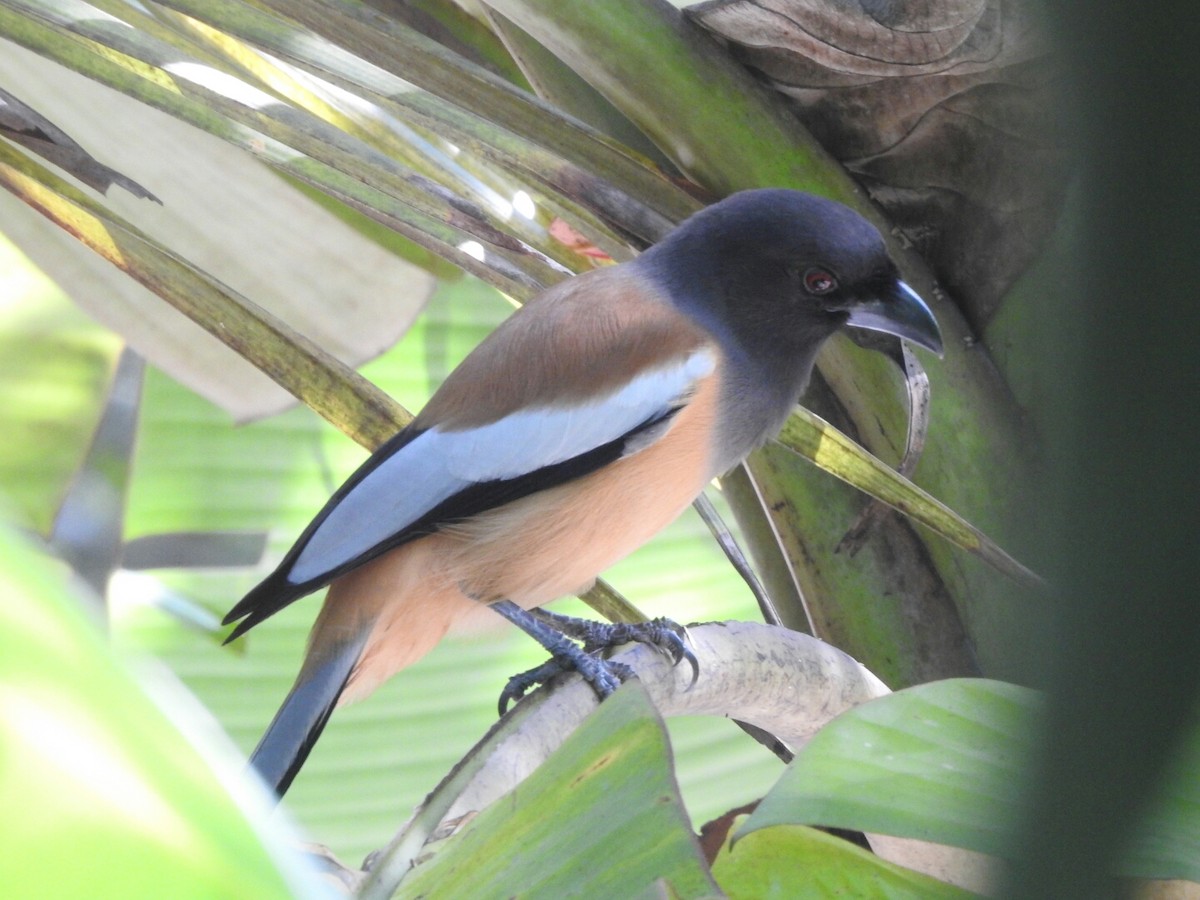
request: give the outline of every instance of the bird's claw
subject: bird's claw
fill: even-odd
[[[553,657],[541,665],[513,676],[509,679],[499,698],[498,707],[500,716],[506,714],[509,704],[520,700],[533,688],[546,683],[556,676],[573,671],[577,672],[593,689],[601,700],[612,694],[622,683],[635,675],[633,669],[627,665],[587,654],[581,651],[579,657]]]
[[[670,619],[659,617],[641,625],[645,636],[634,635],[630,640],[648,644],[668,656],[673,666],[677,666],[681,661],[686,660],[691,667],[692,675],[688,689],[694,688],[699,676],[699,663],[690,646],[691,640],[686,627],[682,626]]]
[[[699,674],[699,662],[689,646],[690,638],[686,628],[670,619],[660,617],[646,622],[636,623],[590,623],[597,631],[584,637],[584,649],[588,652],[594,652],[632,642],[646,644],[667,656],[675,667],[685,659],[693,670],[688,690],[696,684]]]
[[[686,659],[693,671],[688,690],[696,684],[699,674],[699,663],[689,645],[690,639],[686,628],[668,618],[660,617],[649,621],[636,623],[606,623],[555,614],[545,610],[536,610],[532,614],[567,636],[583,641],[584,651],[595,654],[631,642],[647,644],[664,653],[676,665]]]
[[[699,674],[698,660],[688,645],[689,637],[685,628],[668,619],[661,618],[639,623],[603,623],[558,614],[538,609],[526,611],[505,599],[492,604],[493,609],[519,626],[551,653],[551,659],[544,664],[510,678],[500,696],[498,705],[501,716],[505,713],[510,703],[520,700],[532,687],[545,683],[559,674],[575,670],[590,684],[602,700],[615,691],[621,682],[634,676],[634,671],[628,666],[605,658],[602,654],[613,647],[632,642],[648,644],[666,655],[676,665],[686,658],[693,672],[688,689],[695,685]],[[581,647],[572,641],[582,642]]]
[[[552,658],[545,663],[537,667],[517,674],[509,678],[498,700],[498,712],[502,716],[506,713],[510,703],[515,703],[524,697],[532,688],[545,683],[557,675],[567,670],[557,659]]]
[[[647,644],[667,656],[675,666],[686,659],[692,670],[688,691],[696,684],[699,674],[699,662],[689,646],[690,640],[686,628],[669,619],[661,618],[639,623],[604,623],[564,616],[538,609],[533,616],[569,637],[582,641],[583,647],[576,652],[553,657],[545,663],[510,678],[499,698],[500,715],[504,715],[510,703],[520,700],[530,690],[565,672],[576,671],[591,685],[602,700],[612,693],[621,682],[633,676],[633,670],[624,664],[605,659],[599,654],[613,647],[632,642]]]

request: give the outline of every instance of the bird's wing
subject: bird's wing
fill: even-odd
[[[620,302],[589,303],[588,278],[578,278],[514,315],[455,370],[414,423],[383,445],[333,496],[282,561],[276,570],[229,612],[226,622],[243,619],[230,640],[295,600],[399,544],[541,490],[575,479],[654,443],[717,365],[716,349],[698,329],[676,319],[661,303],[647,302],[640,285],[609,276],[622,290]]]

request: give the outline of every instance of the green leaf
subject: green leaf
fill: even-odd
[[[593,85],[696,181],[721,195],[746,186],[788,185],[814,191],[854,205],[857,193],[845,171],[832,162],[806,131],[720,46],[664,3],[612,2],[601,4],[561,4],[546,0],[494,0],[488,4],[524,29]]]
[[[922,524],[961,548],[977,555],[1005,574],[1031,587],[1044,587],[1041,578],[1012,557],[984,533],[811,411],[799,406],[784,426],[778,440],[790,449],[802,455],[819,467]]]
[[[1042,706],[1039,693],[1022,687],[980,679],[951,679],[904,690],[847,711],[815,736],[742,828],[738,837],[778,824],[822,825],[925,840],[994,855],[1004,855],[1011,847],[1011,834],[1023,809],[1022,784],[1033,763],[1035,729]],[[1180,756],[1164,793],[1154,800],[1137,837],[1124,858],[1113,867],[1118,873],[1137,877],[1200,880],[1200,777],[1200,728]]]
[[[651,160],[665,171],[675,171],[670,162],[644,134],[573,70],[521,29],[490,8],[483,7],[488,19],[539,96],[557,108],[569,113]],[[686,215],[686,207],[678,212]]]
[[[1028,768],[1032,744],[1029,729],[1037,703],[1034,691],[987,680],[953,679],[908,689],[862,705],[833,721],[813,738],[745,825],[742,834],[777,823],[817,824],[921,839],[993,854],[1004,851],[1018,812],[1020,775]]]
[[[87,319],[9,243],[0,238],[0,338],[0,431],[6,438],[0,442],[0,481],[10,509],[22,525],[48,536],[59,505],[83,457],[100,416],[112,369],[121,344],[118,338]]]
[[[574,894],[590,896],[643,896],[663,882],[672,897],[705,897],[715,893],[670,771],[666,733],[643,690],[633,681],[600,706],[537,771],[505,797],[475,817],[430,860],[417,868],[401,885],[401,897],[515,896],[557,898]]]
[[[92,624],[84,620],[82,599],[68,595],[62,576],[5,531],[0,532],[0,749],[0,802],[19,822],[0,843],[0,869],[4,870],[5,893],[11,896],[145,896],[147,892],[182,897],[252,896],[269,897],[313,896],[313,889],[287,882],[275,862],[287,855],[278,840],[264,829],[266,803],[256,810],[257,824],[229,796],[230,785],[251,796],[235,778],[230,755],[201,754],[213,737],[185,716],[189,705],[167,692],[175,722],[188,726],[185,737],[113,661]]]
[[[282,18],[293,19],[330,40],[354,48],[357,55],[444,100],[470,116],[440,119],[438,130],[463,125],[471,136],[491,138],[516,151],[509,158],[536,180],[574,181],[576,190],[583,185],[577,179],[598,187],[607,184],[634,199],[652,206],[668,219],[677,221],[696,209],[688,195],[636,154],[583,123],[466,60],[401,23],[361,5],[334,2],[297,3],[292,0],[271,0],[266,4]],[[360,88],[375,88],[360,76],[332,67],[323,74],[333,79],[349,76]],[[304,48],[281,47],[276,51],[306,67]],[[211,4],[187,4],[194,16],[209,16]],[[503,128],[478,130],[469,121],[477,116],[480,122],[499,123]],[[266,35],[245,33],[246,39],[259,43],[270,39]],[[384,96],[397,103],[412,102],[386,90]],[[607,198],[592,195],[587,201],[598,206],[606,205]],[[441,117],[437,106],[420,105],[434,116]],[[171,0],[171,4],[184,9],[184,0]],[[241,22],[228,24],[240,31]],[[569,162],[561,167],[553,158]]]
[[[714,860],[712,872],[722,890],[733,900],[823,900],[830,897],[883,898],[891,900],[961,900],[978,895],[889,862],[844,840],[815,829],[792,825],[777,825],[749,834],[732,846],[727,843]]]
[[[1120,873],[1128,876],[1156,879],[1185,879],[1200,883],[1200,722],[1193,724],[1190,733],[1167,768],[1161,787],[1150,803],[1142,822],[1135,832]]]

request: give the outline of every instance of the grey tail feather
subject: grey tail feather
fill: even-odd
[[[366,627],[356,636],[339,647],[318,666],[312,670],[306,665],[251,756],[250,764],[279,797],[283,796],[304,763],[324,728],[358,660],[370,630]]]

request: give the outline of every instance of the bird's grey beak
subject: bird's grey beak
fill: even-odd
[[[887,333],[920,345],[941,357],[943,352],[943,344],[938,325],[931,311],[918,294],[904,282],[898,279],[877,298],[856,305],[851,309],[847,325]]]

